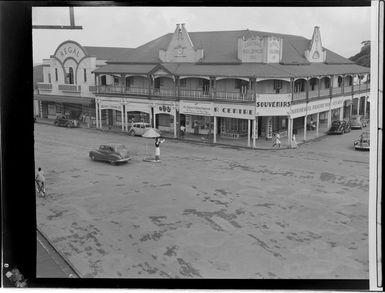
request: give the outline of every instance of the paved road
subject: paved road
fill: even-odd
[[[142,138],[94,130],[57,128],[49,125],[35,124],[36,164],[46,171],[48,199],[37,198],[37,218],[39,227],[84,277],[99,278],[317,278],[368,279],[368,213],[369,153],[354,151],[352,141],[361,131],[356,131],[340,136],[329,136],[306,144],[295,150],[262,151],[186,143],[168,140],[161,146],[161,163],[143,162],[146,152],[153,152],[153,141]],[[101,143],[112,141],[127,144],[135,158],[126,165],[115,166],[91,161],[87,152]]]

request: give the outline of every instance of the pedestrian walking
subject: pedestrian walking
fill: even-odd
[[[39,167],[35,179],[37,187],[38,192],[42,194],[43,198],[45,195],[45,177],[43,172],[41,168],[42,167]]]
[[[181,123],[180,130],[180,135],[183,140],[185,133],[185,129],[186,129],[184,125],[182,124]]]
[[[280,136],[278,132],[275,134],[275,140],[273,146],[273,147],[278,146],[279,149],[281,144],[280,137]]]
[[[165,141],[164,139],[160,137],[156,137],[155,140],[155,161],[160,161],[160,144],[164,142]]]
[[[297,148],[297,146],[296,137],[294,133],[292,136],[292,148]]]

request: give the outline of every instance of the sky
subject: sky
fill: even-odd
[[[370,40],[370,7],[139,7],[105,6],[103,7],[75,7],[75,25],[82,26],[83,30],[67,30],[33,29],[33,64],[41,64],[43,59],[49,59],[59,45],[66,40],[73,40],[84,46],[116,47],[135,48],[168,33],[173,33],[177,23],[184,23],[188,32],[238,30],[252,30],[297,35],[311,39],[315,25],[320,27],[322,46],[342,56],[348,58],[358,53],[362,47],[361,42]],[[32,25],[69,25],[69,9],[64,7],[32,7]]]

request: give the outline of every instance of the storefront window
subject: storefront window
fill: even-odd
[[[159,114],[158,117],[159,117],[158,124],[160,126],[164,126],[169,127],[171,122],[170,119],[171,116],[166,114]]]

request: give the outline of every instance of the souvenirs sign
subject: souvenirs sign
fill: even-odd
[[[287,116],[289,113],[291,105],[291,94],[289,93],[287,94],[257,94],[256,97],[256,106],[255,104],[256,110],[256,116]]]

